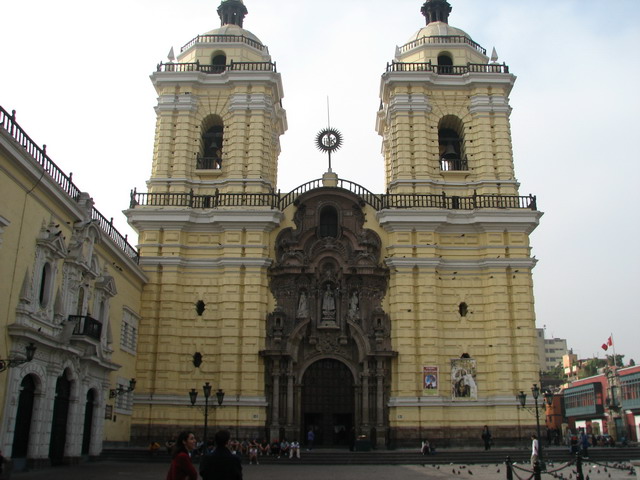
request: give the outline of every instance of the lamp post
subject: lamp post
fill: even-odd
[[[539,462],[541,470],[545,470],[546,466],[543,459],[543,450],[540,432],[540,419],[538,401],[541,391],[537,384],[533,384],[531,390],[534,402],[536,421],[536,428],[538,443]],[[551,406],[553,399],[553,394],[547,389],[543,394],[545,404]],[[516,396],[522,408],[526,408],[526,399],[527,395],[522,391]]]
[[[16,358],[0,359],[0,373],[6,370],[9,368],[16,367],[28,362],[32,361],[35,355],[36,348],[34,343],[29,343],[25,348],[25,358]]]
[[[124,394],[134,391],[137,382],[135,378],[131,378],[129,382],[129,386],[125,388],[121,385],[119,385],[114,389],[110,389],[109,394],[109,398],[112,399]]]
[[[205,447],[207,441],[208,419],[209,397],[210,399],[212,387],[208,381],[203,386],[203,391],[205,400],[204,417],[204,435],[203,442],[205,442]],[[192,406],[195,406],[197,399],[198,393],[194,387],[188,392],[190,400]],[[218,389],[215,395],[216,395],[218,406],[222,406],[223,401],[225,393],[222,389]],[[214,407],[216,405],[211,405]]]

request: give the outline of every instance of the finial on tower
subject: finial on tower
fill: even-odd
[[[433,22],[439,22],[448,23],[448,16],[452,9],[447,0],[426,0],[421,9],[421,13],[425,16],[427,25]]]
[[[242,0],[223,0],[217,10],[219,16],[221,21],[221,26],[228,25],[236,25],[242,28],[243,24],[243,18],[247,15],[248,11]]]

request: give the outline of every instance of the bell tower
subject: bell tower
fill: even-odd
[[[212,195],[216,193],[266,193],[275,189],[277,178],[277,159],[280,152],[279,138],[287,128],[285,112],[281,106],[283,91],[281,78],[266,46],[254,35],[243,27],[243,20],[248,11],[242,0],[224,0],[217,10],[221,23],[220,27],[195,37],[181,48],[176,61],[160,63],[151,78],[158,95],[156,132],[152,174],[148,184],[149,192],[158,193],[191,192],[196,195]]]
[[[386,206],[376,216],[385,233],[385,265],[389,268],[388,313],[393,320],[392,349],[398,352],[390,394],[389,428],[398,444],[406,443],[420,431],[426,438],[444,440],[451,445],[464,443],[471,425],[479,430],[491,418],[493,436],[509,438],[519,427],[521,419],[517,417],[515,395],[537,381],[537,358],[532,273],[536,260],[531,257],[529,237],[543,214],[537,210],[535,197],[520,196],[514,170],[509,119],[509,95],[516,79],[506,64],[498,64],[468,33],[449,24],[450,3],[445,0],[427,0],[420,9],[427,23],[398,48],[381,79],[381,106],[377,118],[377,131],[381,135],[387,188]]]
[[[184,424],[194,425],[201,420],[199,410],[185,408],[186,393],[206,382],[225,393],[234,406],[221,412],[219,423],[247,428],[243,436],[256,431],[265,420],[264,379],[259,353],[270,296],[266,273],[271,263],[270,234],[282,222],[283,213],[273,208],[280,148],[279,138],[287,128],[281,78],[266,46],[242,25],[247,9],[241,0],[223,0],[218,8],[221,27],[196,36],[182,47],[177,58],[159,64],[151,79],[158,94],[156,130],[152,170],[147,193],[132,193],[131,207],[126,213],[130,223],[139,233],[140,263],[149,280],[143,292],[139,333],[145,345],[138,353],[137,390],[139,397],[135,404],[131,435],[134,442],[149,435],[160,439]]]
[[[516,78],[504,64],[490,63],[484,48],[478,44],[464,31],[448,24],[448,17],[452,8],[446,0],[427,0],[421,10],[427,24],[408,39],[407,43],[397,48],[395,57],[382,76],[381,89],[382,109],[378,112],[377,131],[383,138],[383,152],[385,160],[387,189],[391,193],[444,194],[454,196],[470,196],[478,194],[518,195],[518,184],[514,175],[509,118],[510,112],[509,95]]]

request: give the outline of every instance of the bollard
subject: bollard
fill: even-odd
[[[533,469],[534,479],[537,480],[541,480],[541,466],[539,461],[537,459],[534,463]]]
[[[505,461],[506,471],[506,476],[507,480],[513,480],[513,470],[512,463],[510,457],[507,457]]]
[[[576,463],[577,473],[576,480],[584,480],[583,470],[582,463],[582,457],[581,453],[577,453]]]

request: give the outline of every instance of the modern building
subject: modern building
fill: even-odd
[[[622,368],[605,367],[601,374],[572,382],[571,386],[563,391],[564,407],[569,427],[574,431],[578,428],[584,428],[586,432],[598,435],[609,434],[618,442],[625,440],[637,442],[640,437],[640,366]]]
[[[563,357],[570,353],[567,347],[567,343],[566,339],[556,338],[545,338],[545,329],[541,328],[537,328],[538,346],[538,355],[540,363],[540,371],[545,372],[560,366],[563,366]]]
[[[174,435],[179,429],[202,423],[202,409],[189,407],[188,391],[201,391],[195,404],[205,406],[201,386],[206,383],[225,392],[222,406],[207,410],[210,427],[228,427],[237,437],[303,438],[308,430],[315,430],[317,444],[344,444],[362,435],[378,446],[412,444],[427,436],[441,445],[468,443],[469,431],[490,423],[495,438],[511,438],[535,419],[521,416],[514,396],[537,381],[539,367],[532,286],[533,259],[528,238],[542,217],[534,197],[520,195],[511,145],[509,96],[516,77],[462,30],[448,24],[451,5],[445,0],[427,0],[421,7],[427,22],[404,42],[382,72],[376,128],[381,137],[387,193],[375,193],[329,169],[320,179],[312,179],[287,194],[277,194],[279,139],[287,129],[282,78],[267,47],[242,24],[248,9],[241,0],[224,0],[218,8],[222,26],[196,36],[183,46],[176,61],[160,64],[151,78],[158,95],[155,147],[148,192],[134,192],[126,217],[139,234],[140,265],[147,279],[141,299],[135,397],[131,441],[142,443]],[[341,142],[339,132],[328,129],[318,136],[319,147],[329,153]]]
[[[147,279],[138,265],[138,252],[94,206],[89,194],[81,190],[28,135],[16,121],[15,112],[9,113],[0,107],[0,270],[4,274],[0,287],[0,303],[2,307],[0,348],[3,359],[0,363],[0,449],[5,457],[12,457],[15,467],[75,462],[83,456],[99,456],[104,441],[129,441],[133,396],[130,379],[134,378],[142,288]],[[25,362],[28,353],[33,359]]]

